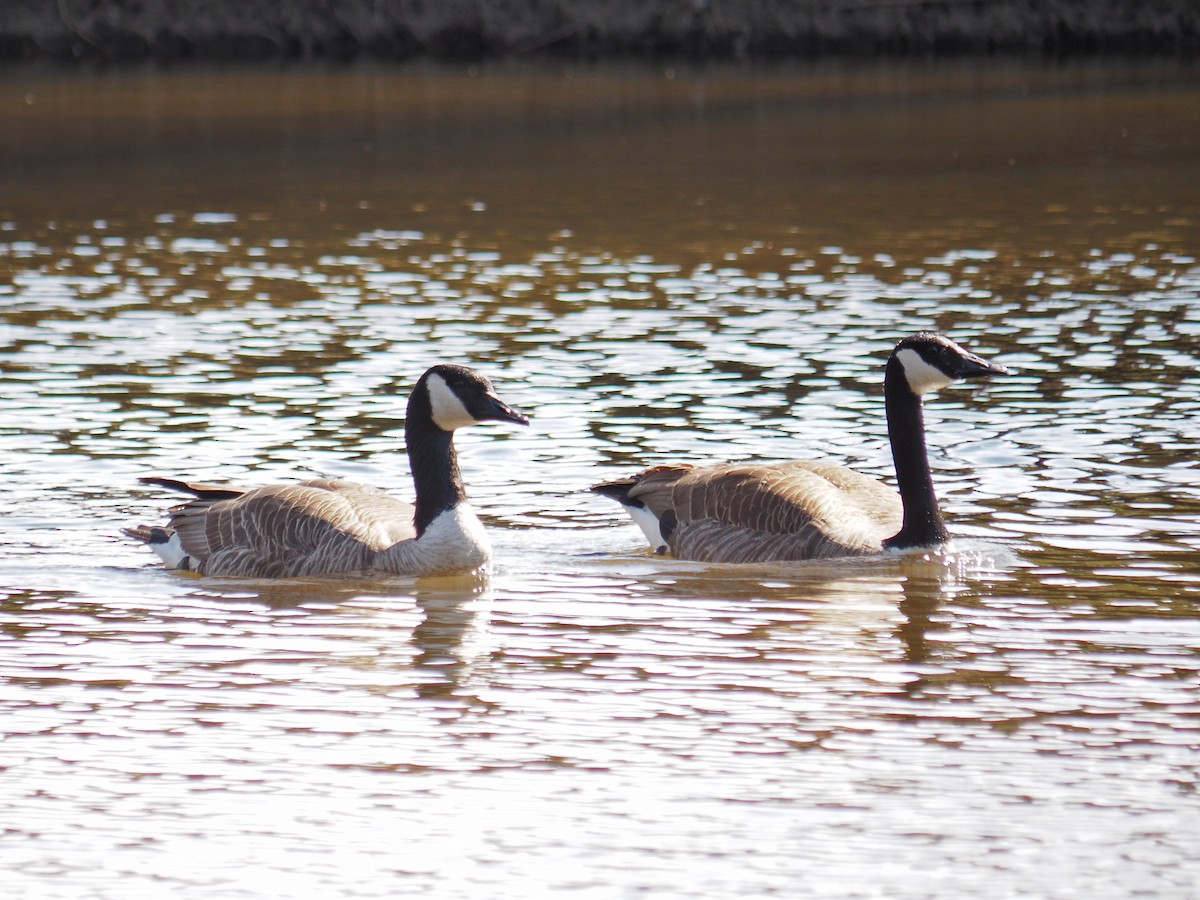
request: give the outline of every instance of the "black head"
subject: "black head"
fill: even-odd
[[[442,430],[450,432],[460,427],[486,421],[502,421],[525,425],[529,424],[529,419],[506,404],[497,397],[493,387],[486,377],[467,367],[449,364],[439,364],[428,369],[419,380],[410,401],[410,411],[413,404],[418,402],[427,407],[431,422]]]
[[[917,396],[941,388],[959,380],[981,378],[1009,373],[1005,367],[991,363],[969,352],[944,335],[933,332],[920,332],[905,338],[897,344],[892,353],[892,359],[898,364],[909,389]]]

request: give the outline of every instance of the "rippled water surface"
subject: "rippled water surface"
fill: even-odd
[[[721,896],[1192,898],[1200,865],[1200,262],[1200,92],[1194,70],[1152,66],[702,73],[607,71],[188,73],[59,77],[9,72],[0,84],[0,648],[2,855],[6,898]],[[150,472],[223,482],[342,475],[412,492],[401,441],[404,397],[421,370],[442,359],[481,367],[533,425],[477,428],[459,438],[465,479],[497,548],[490,578],[264,581],[183,578],[163,571],[118,529],[162,517],[171,499],[135,480]],[[827,457],[891,479],[881,401],[882,363],[895,339],[917,329],[939,329],[1016,372],[987,385],[949,389],[926,404],[934,473],[956,543],[949,553],[818,565],[711,567],[651,556],[614,506],[585,487],[655,460]]]

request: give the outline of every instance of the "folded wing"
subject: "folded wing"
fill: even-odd
[[[684,559],[725,563],[817,559],[880,552],[883,540],[899,530],[903,521],[899,496],[877,480],[837,465],[805,461],[771,464],[729,464],[714,466],[662,465],[639,472],[627,493],[628,500],[641,502],[656,517],[673,556]]]
[[[316,480],[295,484],[269,486],[246,491],[180,482],[165,484],[165,479],[154,482],[193,494],[195,498],[171,509],[169,525],[178,535],[184,551],[202,574],[253,577],[283,577],[368,570],[376,554],[397,542],[416,538],[411,504],[395,499],[380,489],[352,482]]]

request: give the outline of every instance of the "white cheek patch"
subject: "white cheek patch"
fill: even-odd
[[[426,381],[426,388],[429,394],[432,418],[435,424],[444,431],[453,431],[458,428],[474,424],[476,421],[466,409],[462,402],[440,375],[432,374]]]
[[[940,389],[952,383],[954,379],[928,363],[914,350],[906,348],[899,351],[896,355],[901,364],[904,371],[906,380],[911,390],[918,395],[922,395],[927,392]]]

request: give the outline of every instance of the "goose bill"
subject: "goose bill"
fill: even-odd
[[[485,415],[480,418],[492,420],[510,422],[522,425],[528,425],[530,420],[527,416],[517,411],[493,395],[487,397],[488,406]]]
[[[993,376],[1010,374],[1010,370],[1001,365],[990,362],[972,354],[967,354],[962,361],[962,367],[957,377],[965,379],[984,378]]]

